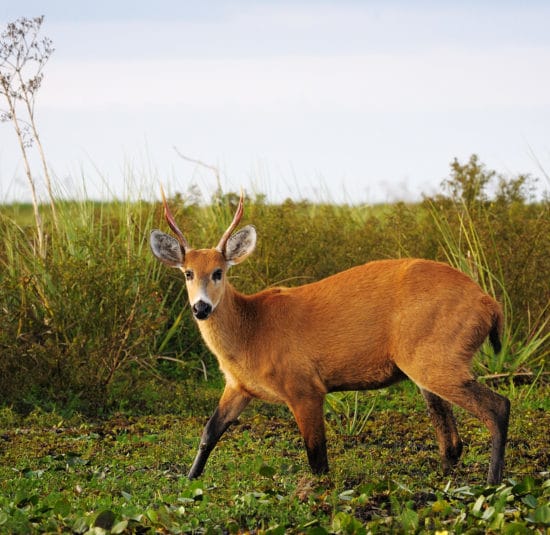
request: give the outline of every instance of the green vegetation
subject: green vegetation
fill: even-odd
[[[24,414],[37,406],[47,410],[74,411],[94,416],[120,410],[145,413],[188,410],[190,400],[197,401],[193,385],[205,378],[214,383],[220,379],[214,359],[207,351],[190,316],[181,275],[160,265],[149,252],[148,237],[152,227],[166,228],[159,205],[144,202],[57,202],[58,229],[45,217],[46,254],[37,256],[31,206],[3,206],[0,217],[0,311],[2,327],[0,334],[0,402]],[[243,224],[253,221],[259,233],[259,245],[253,257],[230,273],[237,288],[250,293],[274,284],[295,285],[309,282],[373,259],[410,256],[447,260],[475,278],[504,305],[507,319],[503,353],[495,357],[489,349],[482,351],[476,369],[482,375],[522,373],[528,378],[546,373],[549,349],[550,201],[529,202],[527,178],[500,179],[494,199],[485,198],[487,175],[494,177],[473,157],[464,166],[454,162],[445,194],[411,206],[401,203],[385,206],[339,206],[289,201],[279,205],[267,205],[261,195],[248,199]],[[238,195],[217,193],[207,206],[191,194],[171,200],[175,215],[193,246],[213,246],[231,218]],[[174,393],[160,397],[159,391]]]
[[[195,452],[204,417],[158,416],[115,416],[96,422],[74,416],[70,419],[36,410],[23,419],[6,408],[0,416],[4,422],[0,443],[2,458],[0,469],[0,533],[61,532],[86,533],[187,533],[191,532],[340,533],[546,533],[550,525],[550,473],[542,471],[550,465],[547,443],[550,389],[540,384],[535,396],[527,386],[518,387],[513,398],[514,413],[511,423],[506,475],[503,484],[496,488],[483,486],[489,456],[487,434],[476,419],[460,411],[457,420],[466,446],[462,461],[450,479],[441,475],[434,433],[421,400],[412,385],[403,384],[384,393],[385,401],[358,435],[343,435],[329,422],[328,433],[331,474],[320,477],[311,476],[296,425],[285,411],[259,403],[251,407],[220,442],[200,480],[189,481],[185,476]]]
[[[502,177],[484,167],[474,155],[465,165],[455,161],[441,194],[420,203],[377,206],[343,206],[289,200],[279,205],[267,204],[263,195],[248,197],[243,224],[254,223],[260,241],[255,255],[231,272],[235,286],[248,293],[273,285],[299,285],[373,259],[412,255],[447,261],[471,275],[504,305],[506,321],[502,352],[496,356],[488,346],[481,349],[475,364],[477,375],[513,400],[505,483],[496,489],[482,486],[488,460],[487,432],[476,420],[459,411],[457,420],[467,447],[459,467],[451,479],[440,476],[438,451],[422,400],[413,385],[403,384],[377,392],[332,394],[327,403],[331,475],[318,478],[310,476],[298,431],[286,409],[257,403],[247,410],[238,426],[224,438],[210,460],[203,479],[191,482],[185,478],[204,422],[215,406],[222,383],[214,358],[206,351],[188,309],[181,275],[160,265],[149,252],[148,239],[151,228],[166,228],[159,204],[144,201],[103,203],[56,201],[56,225],[45,205],[41,207],[44,240],[39,244],[31,205],[2,206],[0,218],[0,533],[41,531],[86,533],[159,532],[233,532],[259,530],[276,533],[463,532],[545,533],[550,527],[548,458],[550,318],[550,200],[529,198],[530,177]],[[193,246],[214,246],[232,215],[238,195],[217,193],[207,204],[190,190],[170,200],[175,216]]]

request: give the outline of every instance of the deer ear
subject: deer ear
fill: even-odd
[[[246,259],[254,250],[256,245],[256,230],[252,225],[248,225],[231,236],[226,242],[223,253],[225,258],[230,265],[234,265],[239,263]]]
[[[152,230],[150,237],[150,246],[153,253],[160,261],[171,267],[178,268],[182,266],[184,261],[184,251],[179,242],[173,237],[158,230]]]

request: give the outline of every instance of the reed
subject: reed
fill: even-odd
[[[0,310],[0,403],[26,412],[36,406],[73,409],[94,414],[123,407],[133,410],[189,410],[198,380],[217,386],[221,379],[215,362],[202,343],[188,309],[183,281],[176,271],[162,269],[149,252],[148,237],[152,228],[165,228],[159,203],[143,200],[154,196],[128,178],[128,190],[133,196],[118,201],[95,202],[82,195],[81,201],[68,201],[61,192],[56,200],[57,226],[47,206],[40,206],[44,221],[44,255],[37,254],[32,205],[2,205],[0,212]],[[546,379],[550,347],[548,280],[550,276],[550,202],[531,203],[523,199],[500,203],[482,201],[467,206],[445,195],[416,204],[399,203],[381,206],[335,205],[329,202],[288,200],[280,204],[270,204],[262,194],[248,195],[243,224],[255,224],[259,238],[257,250],[243,269],[230,273],[237,288],[248,293],[273,285],[297,285],[316,280],[369,260],[402,256],[416,256],[447,261],[475,278],[484,289],[501,301],[507,314],[502,353],[495,355],[487,345],[478,355],[477,373],[494,378]],[[239,194],[217,190],[209,201],[173,191],[170,201],[175,216],[193,247],[211,247],[230,220]],[[348,398],[332,401],[347,404],[349,419],[341,424],[357,428],[371,404]],[[179,394],[159,395],[164,391]]]

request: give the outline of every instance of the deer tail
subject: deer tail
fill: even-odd
[[[489,340],[493,348],[494,352],[498,354],[501,351],[502,347],[501,339],[503,331],[504,322],[502,310],[498,304],[493,313],[493,322],[491,328],[489,332]]]

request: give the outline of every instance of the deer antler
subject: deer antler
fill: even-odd
[[[239,223],[241,219],[243,214],[244,196],[242,189],[241,191],[240,200],[235,214],[232,222],[223,235],[216,248],[219,252],[223,252],[227,241]]]
[[[172,214],[170,210],[166,199],[164,190],[161,183],[160,187],[164,210],[164,215],[167,222],[170,227],[175,234],[180,244],[184,251],[189,251],[190,247],[186,239],[181,231],[177,225]]]

